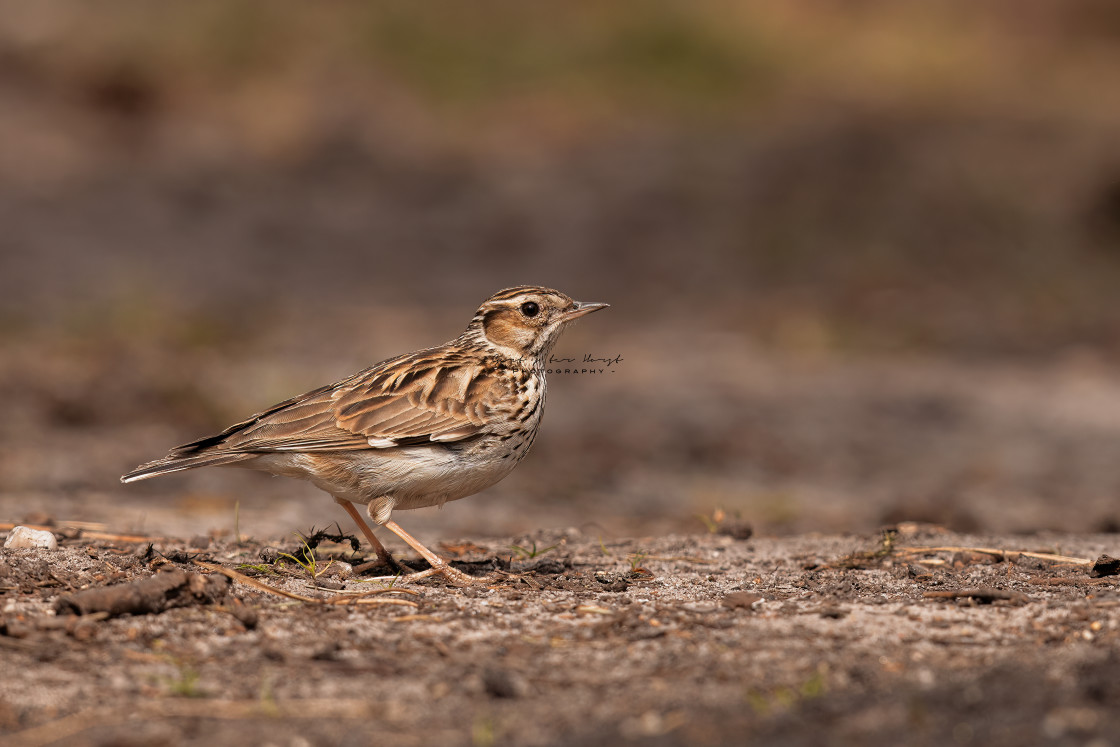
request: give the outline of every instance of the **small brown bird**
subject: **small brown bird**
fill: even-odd
[[[442,345],[383,361],[350,377],[276,405],[213,436],[172,449],[166,457],[140,466],[120,479],[126,483],[201,466],[239,466],[308,480],[331,495],[353,518],[383,563],[394,562],[353,504],[364,503],[371,518],[401,538],[431,564],[431,571],[411,575],[409,579],[441,572],[452,584],[467,585],[479,580],[453,568],[391,520],[392,510],[434,506],[474,494],[506,477],[531,448],[541,421],[546,393],[545,361],[567,323],[609,305],[576,301],[559,291],[531,285],[501,290],[483,303],[462,335]]]

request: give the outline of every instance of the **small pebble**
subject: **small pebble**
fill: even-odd
[[[718,610],[718,608],[714,603],[706,602],[686,602],[681,605],[682,609],[691,612],[704,614],[714,612]]]
[[[742,591],[728,592],[721,601],[723,606],[733,609],[751,609],[757,604],[763,601],[763,597],[754,593]]]
[[[1120,559],[1112,557],[1106,554],[1102,554],[1095,562],[1090,572],[1090,577],[1097,578],[1110,576],[1114,576],[1120,574]]]
[[[246,629],[251,630],[256,628],[259,620],[258,615],[255,609],[245,604],[239,599],[235,598],[231,604],[227,609],[234,617],[244,625]]]
[[[4,545],[4,549],[39,549],[54,550],[58,548],[58,543],[53,533],[49,531],[31,529],[24,526],[16,526],[9,533]]]
[[[907,564],[907,572],[910,578],[925,580],[932,578],[932,574],[927,567],[918,564]]]
[[[729,521],[718,526],[717,533],[721,535],[730,537],[734,539],[744,541],[750,539],[753,535],[753,527],[748,523],[740,521]]]
[[[527,684],[519,675],[508,670],[490,667],[484,671],[482,679],[485,692],[492,697],[499,698],[516,698],[525,695],[528,689]]]
[[[353,576],[353,568],[349,563],[333,560],[316,578],[329,578],[337,580],[346,580]]]
[[[273,547],[264,547],[259,551],[258,556],[259,559],[266,563],[274,563],[279,559],[280,555],[279,550]]]

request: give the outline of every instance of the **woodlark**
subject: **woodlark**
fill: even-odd
[[[545,362],[565,325],[608,304],[577,302],[555,290],[531,285],[501,290],[482,304],[463,334],[440,346],[386,360],[343,380],[282,402],[212,436],[172,449],[167,457],[142,465],[121,478],[125,483],[197,467],[224,465],[245,467],[308,480],[331,495],[354,519],[382,562],[394,562],[353,504],[366,504],[369,517],[397,535],[429,562],[431,570],[411,577],[441,573],[451,582],[462,586],[478,580],[451,567],[391,520],[393,510],[433,506],[472,495],[502,480],[525,456],[534,440],[542,418],[546,391]]]

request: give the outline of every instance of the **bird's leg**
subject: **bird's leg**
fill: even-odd
[[[335,501],[343,507],[356,523],[376,554],[379,562],[385,564],[394,569],[398,569],[399,565],[381,542],[377,539],[372,530],[364,520],[352,502],[335,497]]]
[[[451,567],[447,562],[424,546],[394,521],[388,520],[383,525],[403,540],[423,557],[431,566],[431,571],[426,571],[406,576],[403,581],[440,573],[453,585],[461,587],[490,582],[494,580],[489,576],[485,577],[475,577]]]

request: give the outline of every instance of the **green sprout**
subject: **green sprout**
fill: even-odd
[[[712,511],[711,515],[700,513],[695,514],[695,517],[704,524],[710,534],[717,534],[720,525],[726,518],[726,514],[721,508],[717,508]]]
[[[517,553],[518,555],[527,559],[532,559],[544,554],[554,549],[560,545],[557,544],[538,550],[536,541],[534,541],[531,550],[518,545],[510,545],[510,549]]]
[[[312,580],[317,579],[319,575],[325,573],[333,563],[333,559],[328,562],[320,571],[314,550],[309,544],[305,538],[297,533],[295,536],[299,537],[303,545],[303,550],[300,554],[304,559],[302,560],[297,556],[287,553],[280,552],[279,556],[290,560],[306,571],[310,576]]]
[[[642,573],[646,573],[652,575],[652,573],[643,567],[642,564],[649,556],[646,552],[638,551],[630,554],[627,558],[631,568],[631,573],[635,574]]]
[[[168,691],[171,695],[190,698],[202,698],[208,695],[199,687],[200,675],[195,668],[182,661],[174,661],[177,671],[177,675],[166,680]]]

